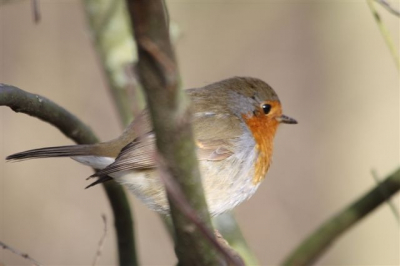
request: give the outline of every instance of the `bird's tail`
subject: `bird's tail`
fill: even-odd
[[[11,161],[19,161],[23,160],[40,158],[61,157],[84,156],[93,154],[93,152],[97,147],[97,145],[69,145],[67,146],[63,146],[49,147],[29,150],[13,154],[6,157],[6,160]]]

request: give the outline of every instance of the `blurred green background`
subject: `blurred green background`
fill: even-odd
[[[181,30],[175,47],[185,88],[202,86],[232,76],[251,76],[263,79],[276,90],[283,104],[284,112],[300,121],[297,126],[280,128],[276,138],[274,160],[268,176],[254,197],[234,210],[244,234],[262,265],[277,265],[304,238],[323,222],[376,184],[370,170],[375,169],[382,178],[399,165],[399,75],[371,13],[365,1],[218,1],[171,1],[167,2],[171,19]],[[100,186],[84,190],[92,170],[69,159],[36,160],[19,163],[5,163],[4,158],[9,154],[33,148],[72,143],[55,128],[34,118],[15,113],[4,107],[0,109],[0,240],[27,253],[44,265],[91,265],[103,230],[102,213],[108,216],[108,235],[98,265],[115,265],[118,260],[111,212],[103,190]],[[40,5],[42,18],[39,24],[33,24],[31,1],[20,1],[0,6],[0,81],[49,98],[71,111],[92,127],[102,140],[114,138],[122,131],[116,111],[104,81],[98,60],[92,46],[80,0],[41,0]],[[389,207],[382,206],[338,240],[330,250],[318,261],[317,265],[399,265],[399,227]],[[173,265],[176,261],[171,243],[158,216],[129,195],[134,207],[140,261],[144,265]],[[378,10],[391,33],[397,47],[399,47],[399,19],[377,5]],[[30,265],[27,261],[0,249],[0,265]],[[399,8],[399,1],[391,1],[394,7]],[[393,200],[399,207],[399,195]]]

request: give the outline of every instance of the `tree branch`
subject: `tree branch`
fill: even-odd
[[[130,33],[130,29],[124,0],[86,0],[82,1],[91,34],[93,44],[96,50],[99,61],[99,65],[102,69],[104,74],[104,80],[114,101],[116,107],[123,124],[125,126],[131,122],[133,118],[133,106],[132,102],[136,100],[136,105],[140,104],[143,97],[139,97],[133,98],[129,90],[129,86],[132,82],[127,74],[125,74],[125,69],[133,64],[137,57],[134,52],[135,44]]]
[[[392,212],[395,219],[399,226],[400,224],[400,216],[398,210],[393,202],[390,200],[386,191],[381,185],[381,181],[376,171],[372,169],[371,173],[377,185],[377,186],[381,188],[381,193],[388,197],[388,198],[386,202]]]
[[[107,234],[107,218],[105,214],[101,214],[103,215],[101,216],[104,224],[104,228],[103,233],[99,241],[97,249],[95,255],[92,265],[92,266],[96,266],[97,263],[99,258],[101,257],[102,253],[102,251]]]
[[[170,175],[180,188],[189,204],[196,212],[200,220],[208,230],[213,231],[203,192],[197,159],[194,151],[195,147],[190,124],[190,115],[188,109],[188,101],[179,86],[179,78],[173,49],[171,45],[166,16],[165,7],[162,0],[127,0],[128,10],[130,14],[135,38],[138,45],[138,72],[140,80],[145,92],[156,135],[158,151],[167,171],[166,175]],[[210,244],[201,231],[181,210],[168,189],[167,191],[168,198],[176,236],[176,251],[180,265],[220,265],[222,261],[220,256]]]
[[[282,265],[292,266],[295,265],[309,265],[316,261],[331,244],[343,234],[343,233],[354,225],[380,205],[388,200],[393,195],[400,190],[400,168],[389,176],[377,186],[357,200],[338,214],[326,222],[306,239],[299,246],[283,263]],[[385,190],[385,194],[381,192]]]
[[[3,249],[8,250],[13,253],[27,260],[31,263],[36,266],[40,266],[41,264],[34,259],[30,257],[27,253],[24,253],[16,249],[11,247],[0,241],[0,247]]]
[[[389,31],[383,22],[374,5],[374,0],[366,0],[369,7],[371,11],[379,29],[387,45],[394,60],[398,71],[400,71],[400,59],[398,54],[398,50],[392,39]]]
[[[387,10],[394,15],[398,17],[400,17],[400,12],[396,9],[390,5],[390,3],[386,0],[374,0],[376,1],[380,4]]]
[[[16,112],[21,112],[38,118],[56,127],[67,137],[79,144],[90,144],[98,142],[97,138],[88,126],[87,126],[76,117],[65,109],[44,97],[26,92],[18,88],[0,83],[0,106],[7,106]],[[119,258],[120,265],[137,265],[137,261],[133,233],[133,224],[128,200],[122,187],[114,182],[102,183],[105,190],[112,208],[117,235]]]

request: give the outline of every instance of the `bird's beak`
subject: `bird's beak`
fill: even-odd
[[[276,120],[281,123],[290,124],[297,124],[298,122],[296,120],[285,115],[281,115],[281,116],[276,117]]]

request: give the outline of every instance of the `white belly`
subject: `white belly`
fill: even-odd
[[[157,174],[157,170],[142,170],[140,171],[123,171],[110,174],[110,176],[114,178],[114,180],[124,186],[140,200],[149,208],[152,210],[166,214],[169,212],[169,207],[163,183],[162,183]]]
[[[224,161],[222,164],[227,163],[239,168],[223,166],[217,167],[202,167],[203,185],[205,191],[210,212],[213,216],[224,212],[233,208],[245,200],[252,196],[260,184],[253,184],[251,177],[253,175],[252,164],[254,158],[250,158],[244,164],[242,158],[232,157],[233,162]],[[110,174],[114,180],[127,188],[132,193],[140,199],[146,206],[155,211],[167,214],[169,213],[169,207],[164,186],[159,177],[159,172],[155,169],[150,170],[130,171],[122,171]],[[77,156],[71,158],[81,163],[97,169],[103,169],[115,161],[114,158],[107,157],[87,156]],[[203,183],[208,178],[206,184]]]

